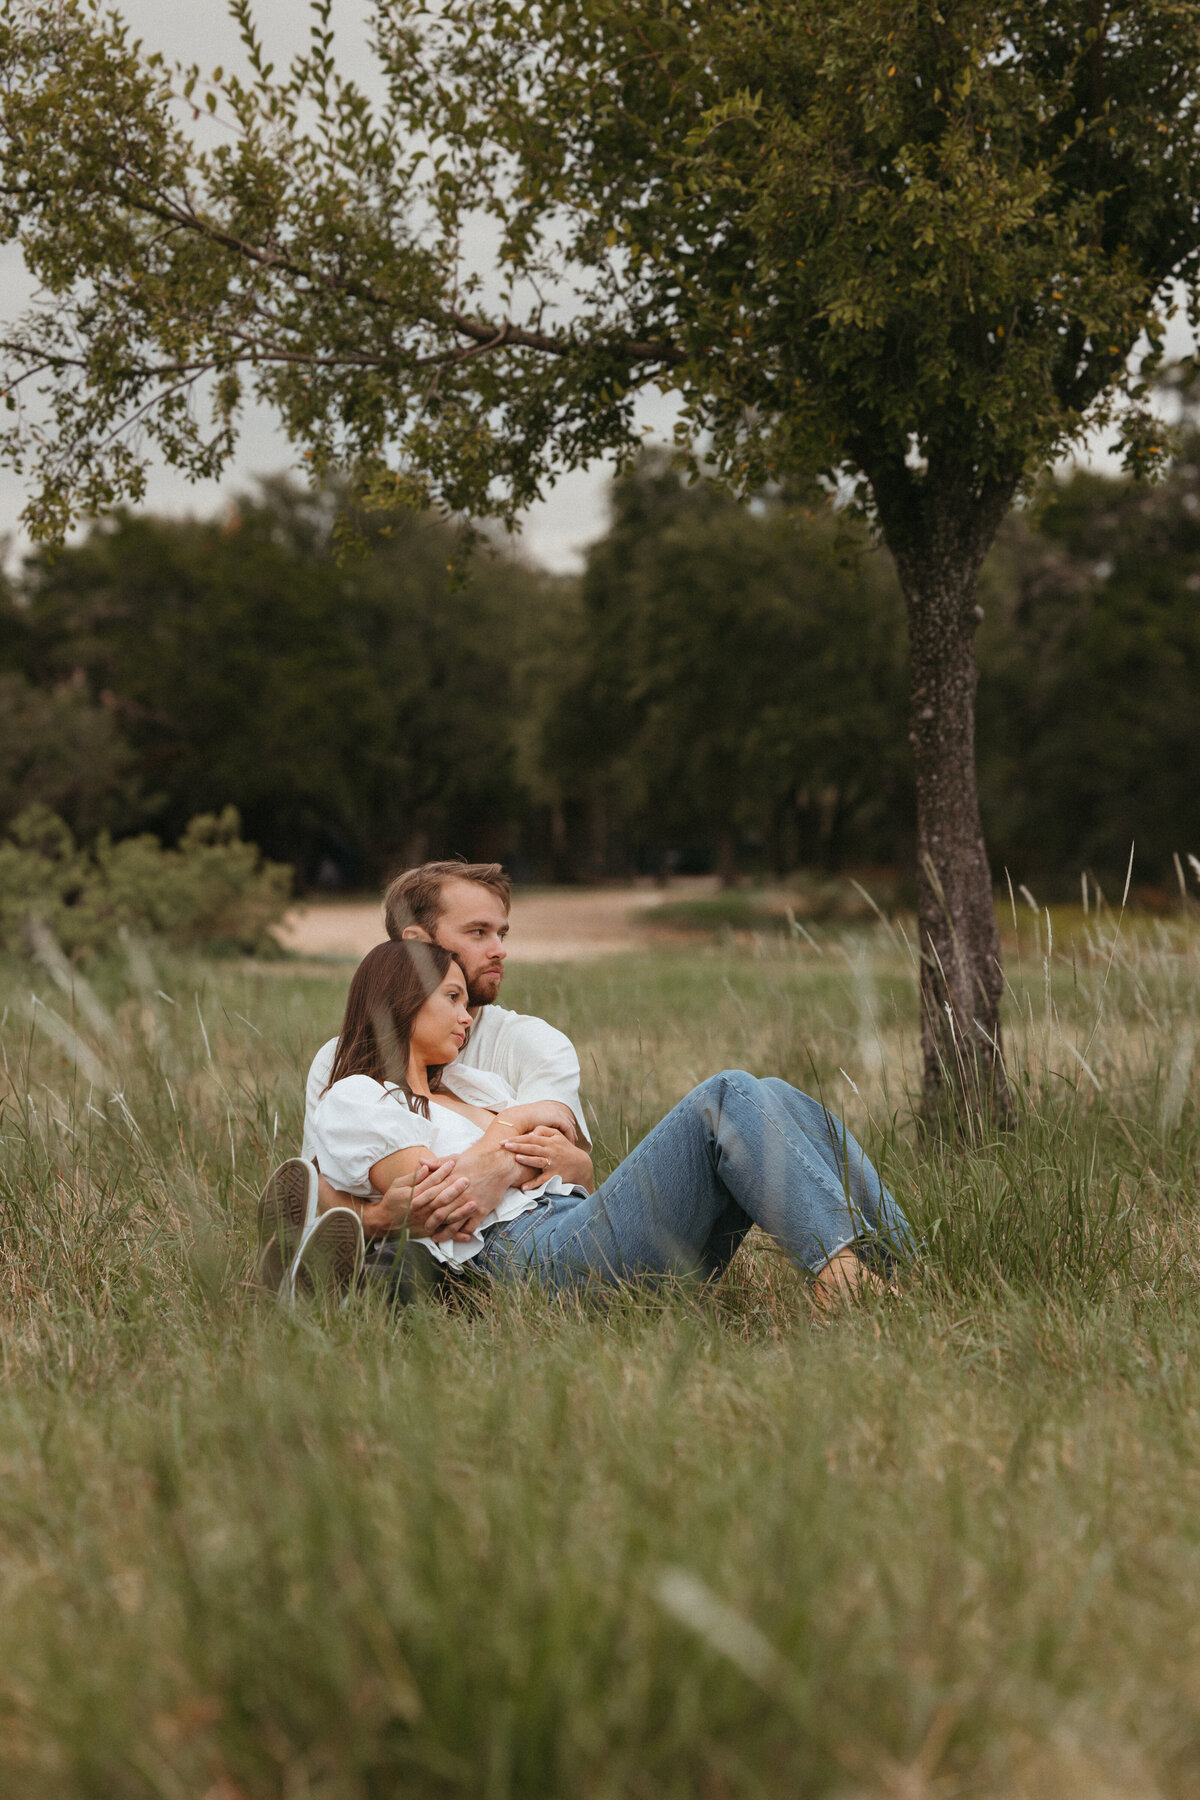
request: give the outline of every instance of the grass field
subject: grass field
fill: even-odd
[[[1006,1141],[919,1150],[911,1126],[916,1002],[904,939],[886,928],[666,951],[639,961],[513,970],[505,998],[560,1022],[579,1044],[602,1165],[611,1165],[695,1079],[725,1065],[783,1074],[845,1110],[921,1227],[927,1254],[896,1300],[867,1300],[828,1324],[814,1317],[796,1275],[761,1245],[743,1252],[716,1293],[664,1292],[589,1311],[513,1292],[469,1309],[385,1313],[368,1301],[332,1319],[257,1305],[246,1284],[255,1194],[271,1164],[298,1143],[302,1070],[340,1015],[345,969],[190,962],[137,952],[65,994],[44,969],[4,969],[0,1188],[0,1793],[36,1800],[381,1800],[394,1795],[531,1797],[1024,1796],[1036,1800],[1200,1795],[1200,1338],[1196,1059],[1200,933],[1189,920],[1059,927],[1052,952],[1028,910],[1010,963],[1009,1043],[1019,1120]]]

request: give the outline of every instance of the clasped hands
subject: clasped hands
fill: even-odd
[[[435,1242],[469,1242],[482,1221],[491,1215],[504,1192],[514,1186],[534,1190],[556,1174],[567,1184],[591,1186],[592,1166],[588,1152],[575,1145],[565,1133],[544,1124],[518,1134],[491,1151],[462,1157],[470,1172],[458,1174],[459,1157],[423,1159],[414,1170],[395,1179],[377,1201],[364,1204],[360,1210],[365,1231],[372,1237],[402,1229]]]
[[[580,1185],[591,1189],[593,1178],[593,1167],[590,1154],[558,1128],[546,1125],[538,1125],[506,1140],[502,1147],[514,1156],[520,1170],[530,1170],[514,1183],[525,1191],[537,1187],[556,1175],[568,1186]]]

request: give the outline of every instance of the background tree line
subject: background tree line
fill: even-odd
[[[491,547],[471,551],[465,587],[454,575],[462,546],[449,526],[412,516],[367,524],[365,554],[337,557],[333,528],[339,500],[271,480],[225,519],[201,522],[119,513],[93,527],[81,544],[32,558],[5,592],[0,678],[0,825],[38,801],[61,814],[79,837],[150,829],[175,842],[192,816],[236,805],[246,834],[310,885],[371,883],[396,863],[429,855],[503,856],[526,878],[584,879],[681,869],[776,875],[807,867],[910,865],[915,824],[904,609],[889,558],[814,499],[776,494],[747,507],[650,455],[613,493],[612,520],[578,581],[553,577]],[[1168,884],[1173,852],[1200,849],[1200,440],[1157,487],[1085,474],[1048,489],[1039,507],[1009,519],[983,574],[977,740],[984,819],[994,863],[1048,890],[1077,885],[1080,868],[1115,880],[1136,838],[1140,879]]]

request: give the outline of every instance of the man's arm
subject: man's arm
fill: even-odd
[[[581,1133],[579,1123],[571,1107],[562,1102],[541,1100],[540,1104],[546,1109],[548,1126],[561,1133],[573,1145],[579,1145]]]
[[[409,1147],[390,1153],[371,1166],[368,1179],[381,1198],[375,1202],[364,1201],[335,1188],[324,1176],[319,1177],[318,1205],[321,1211],[344,1205],[359,1213],[367,1236],[380,1236],[405,1227],[420,1237],[469,1239],[479,1223],[493,1212],[506,1192],[519,1185],[537,1185],[538,1180],[504,1143],[511,1135],[543,1130],[560,1109],[550,1102],[508,1106],[469,1150],[454,1158],[436,1159],[426,1146]]]
[[[478,1220],[486,1217],[500,1202],[506,1192],[515,1187],[538,1185],[538,1177],[531,1179],[527,1168],[516,1155],[514,1145],[524,1144],[526,1133],[550,1130],[550,1122],[564,1111],[558,1103],[542,1101],[506,1105],[480,1139],[457,1158],[459,1174],[465,1173],[470,1181],[470,1198],[478,1209]]]
[[[537,1103],[553,1107],[546,1121],[576,1144],[591,1147],[580,1097],[580,1070],[578,1057],[570,1038],[546,1021],[531,1015],[511,1014],[495,1009],[500,1016],[490,1032],[483,1035],[477,1044],[478,1067],[492,1071],[508,1082],[518,1103]]]
[[[455,1157],[439,1159],[419,1152],[415,1166],[397,1173],[376,1201],[367,1201],[337,1189],[318,1170],[318,1210],[323,1213],[335,1207],[346,1207],[358,1213],[367,1238],[385,1236],[394,1231],[406,1228],[415,1236],[432,1238],[436,1243],[452,1239],[468,1242],[475,1228],[477,1207],[466,1199],[471,1177],[458,1172]]]
[[[535,1128],[550,1109],[538,1103],[508,1108],[470,1149],[453,1159],[456,1177],[464,1182],[464,1189],[445,1217],[445,1234],[468,1238],[481,1221],[489,1216],[510,1189],[523,1185],[538,1185],[538,1176],[531,1180],[513,1152],[504,1147],[505,1136],[515,1128]],[[409,1181],[418,1159],[432,1160],[427,1150],[415,1151],[407,1149],[392,1153],[371,1167],[369,1181],[386,1198],[394,1186]],[[380,1226],[382,1230],[394,1229],[402,1220]],[[433,1235],[422,1228],[418,1235]],[[418,1228],[410,1221],[409,1230]]]
[[[563,1110],[552,1102],[527,1102],[506,1107],[470,1149],[447,1161],[456,1174],[455,1191],[447,1194],[452,1204],[442,1211],[445,1234],[468,1238],[480,1221],[494,1211],[506,1192],[517,1185],[537,1185],[539,1177],[529,1178],[527,1168],[506,1141],[516,1132],[516,1143],[523,1146],[526,1134],[542,1133],[551,1138],[560,1136],[549,1122]],[[371,1167],[370,1183],[390,1206],[381,1213],[374,1212],[370,1204],[363,1206],[364,1230],[368,1217],[380,1220],[377,1230],[395,1229],[398,1222],[384,1223],[387,1212],[394,1209],[415,1168],[431,1165],[434,1160],[424,1148],[396,1151]],[[408,1213],[408,1228],[422,1236],[435,1235]],[[394,1187],[397,1191],[396,1202],[388,1201]]]

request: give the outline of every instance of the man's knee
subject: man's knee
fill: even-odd
[[[824,1103],[776,1076],[763,1078],[760,1085],[775,1100],[784,1104],[792,1115],[818,1133],[840,1142],[844,1134],[844,1128]]]
[[[702,1121],[711,1138],[715,1140],[720,1132],[723,1119],[745,1117],[745,1109],[748,1104],[758,1113],[763,1112],[759,1079],[744,1070],[735,1068],[723,1070],[711,1076],[692,1091],[685,1105],[690,1102],[698,1119]]]
[[[809,1097],[778,1076],[769,1076],[762,1079],[762,1085],[771,1095],[784,1100],[791,1104],[798,1102],[809,1102]]]
[[[695,1092],[709,1094],[719,1097],[726,1092],[734,1092],[744,1095],[751,1095],[760,1085],[758,1078],[741,1069],[727,1069],[710,1076]]]

